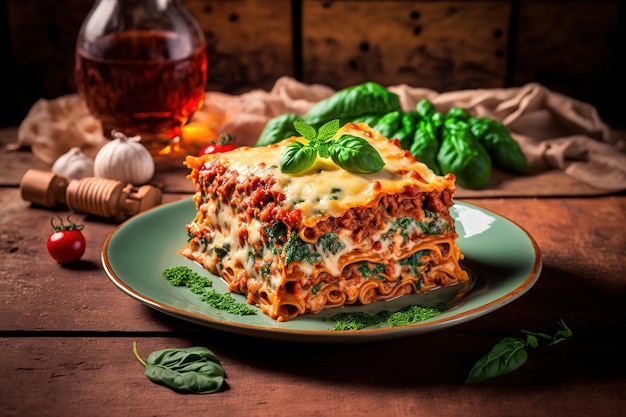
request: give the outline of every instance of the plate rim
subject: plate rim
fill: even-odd
[[[255,337],[307,342],[356,342],[388,339],[423,334],[440,330],[482,317],[514,301],[530,290],[538,280],[543,266],[542,256],[538,244],[526,229],[513,220],[485,208],[463,201],[455,201],[455,205],[460,204],[494,215],[510,223],[522,231],[531,244],[534,254],[534,264],[528,276],[512,290],[491,301],[461,312],[441,318],[436,317],[423,322],[403,326],[370,328],[358,330],[315,330],[284,328],[250,324],[218,319],[192,311],[181,309],[153,299],[143,294],[124,281],[113,269],[109,260],[108,249],[112,239],[122,229],[139,217],[171,206],[187,202],[193,198],[189,196],[151,208],[125,220],[114,229],[106,238],[101,251],[101,262],[107,276],[117,288],[130,297],[153,309],[174,317],[213,329]]]

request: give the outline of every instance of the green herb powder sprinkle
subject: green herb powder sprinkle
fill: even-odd
[[[447,309],[443,303],[435,307],[425,307],[413,305],[406,307],[403,309],[395,312],[391,312],[384,310],[376,314],[372,315],[362,312],[351,312],[339,313],[330,318],[336,322],[333,330],[337,331],[354,330],[358,330],[385,325],[392,327],[410,325],[436,317]]]
[[[248,315],[256,315],[256,311],[245,304],[237,301],[230,293],[220,293],[212,288],[213,284],[211,280],[202,276],[189,268],[184,266],[176,266],[164,270],[162,274],[165,279],[173,286],[180,287],[184,286],[188,288],[195,294],[200,295],[200,300],[208,304],[212,307],[229,313],[241,316]]]

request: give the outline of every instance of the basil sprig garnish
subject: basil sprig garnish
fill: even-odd
[[[508,337],[503,339],[491,348],[488,354],[479,359],[472,368],[466,380],[466,383],[475,383],[499,376],[507,374],[516,370],[526,363],[527,359],[527,347],[538,348],[540,339],[549,340],[548,346],[554,345],[562,341],[569,339],[573,334],[572,330],[567,326],[563,320],[559,320],[560,329],[552,336],[543,333],[539,333],[523,330],[521,331],[526,335],[526,339],[515,337]]]
[[[211,351],[205,347],[175,348],[162,349],[151,353],[145,362],[139,355],[135,343],[133,343],[133,354],[145,368],[144,373],[152,382],[166,386],[178,392],[185,393],[206,394],[213,393],[219,390],[224,382],[225,374],[218,357]]]
[[[304,171],[312,166],[318,156],[324,159],[330,158],[337,165],[348,172],[366,174],[376,172],[383,168],[385,164],[377,150],[368,142],[362,138],[346,134],[336,139],[333,139],[339,129],[339,120],[335,119],[322,125],[317,132],[311,125],[297,119],[293,124],[297,132],[309,141],[305,143],[297,141],[290,143],[281,153],[279,164],[280,171],[287,174],[294,174]]]

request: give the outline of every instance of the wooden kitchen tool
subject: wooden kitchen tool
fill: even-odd
[[[80,179],[68,179],[50,172],[30,169],[23,176],[20,185],[21,196],[24,200],[50,208],[54,208],[61,204],[66,206],[74,212],[94,215],[107,218],[120,215],[131,216],[160,204],[162,200],[162,194],[159,188],[149,185],[145,185],[138,187],[115,180],[96,177],[87,177]]]

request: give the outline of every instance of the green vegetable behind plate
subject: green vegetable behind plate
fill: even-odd
[[[443,139],[437,155],[437,160],[442,172],[451,172],[456,176],[458,184],[465,188],[474,189],[481,189],[485,187],[491,175],[492,167],[491,159],[485,149],[474,136],[467,122],[452,120],[446,120],[443,130]]]
[[[301,120],[317,129],[331,120],[338,119],[340,127],[349,122],[364,122],[388,139],[399,139],[401,148],[405,149],[440,176],[450,172],[456,176],[458,184],[465,188],[480,189],[485,187],[491,175],[492,166],[519,174],[528,174],[528,164],[519,144],[513,139],[505,126],[493,119],[472,117],[466,109],[453,106],[445,115],[438,111],[433,103],[427,99],[420,100],[413,111],[403,112],[398,96],[377,83],[368,82],[341,90],[325,100],[319,102],[305,115],[286,114],[270,119],[255,146],[268,145],[299,134],[293,127],[295,121]],[[294,162],[305,163],[314,159],[307,149],[296,149],[294,144],[292,166],[298,173],[303,169]],[[357,148],[352,146],[349,159],[357,161],[357,155],[351,151]],[[356,171],[361,172],[365,167],[353,167]]]
[[[297,134],[293,124],[295,121],[300,119],[299,115],[288,113],[273,118],[268,121],[256,143],[255,146],[264,146],[276,143],[292,136],[296,136]]]
[[[358,120],[363,120],[371,126],[384,114],[394,111],[401,111],[401,104],[398,96],[377,83],[369,82],[340,90],[330,97],[317,103],[304,115],[286,114],[270,119],[264,128],[255,146],[263,146],[278,142],[297,134],[292,123],[300,118],[316,129],[331,120],[338,119],[341,126],[348,122],[354,122]]]
[[[376,124],[371,127],[382,135],[382,136],[390,139],[394,137],[393,135],[402,127],[402,120],[403,112],[400,110],[395,110],[385,114],[378,120]]]
[[[399,130],[393,135],[388,137],[391,139],[395,139],[399,140],[401,148],[406,150],[410,148],[414,141],[415,132],[418,128],[418,125],[421,120],[421,117],[417,111],[413,110],[414,111],[409,111],[403,114],[401,122],[401,126]]]
[[[510,135],[509,131],[504,125],[497,121],[489,118],[471,118],[469,122],[471,130],[487,150],[491,157],[495,166],[504,170],[520,174],[527,174],[529,169],[526,159],[519,145]]]
[[[323,124],[334,119],[339,119],[341,126],[359,117],[366,115],[382,115],[396,110],[401,111],[401,104],[398,96],[379,84],[372,82],[367,82],[362,84],[350,87],[339,91],[327,99],[320,101],[315,105],[303,116],[303,120],[317,129]]]
[[[442,171],[437,160],[437,154],[441,145],[440,134],[442,121],[442,117],[441,113],[437,112],[434,105],[426,99],[421,99],[416,106],[416,111],[420,117],[419,121],[414,134],[413,141],[409,148],[410,153],[420,161],[425,164],[438,175],[442,175]]]
[[[440,146],[439,138],[434,133],[435,128],[429,120],[422,119],[419,123],[419,125],[415,132],[413,142],[409,149],[410,153],[420,161],[425,164],[438,175],[441,175],[441,169],[437,161],[437,156]]]

